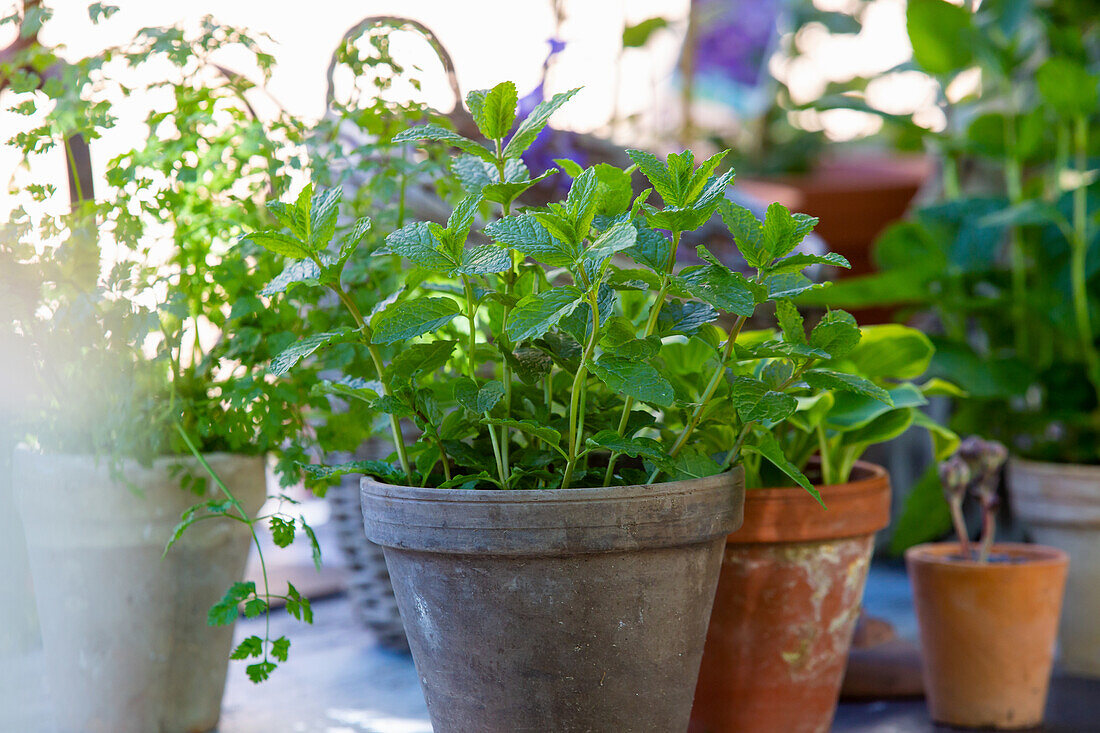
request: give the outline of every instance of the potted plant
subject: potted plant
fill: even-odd
[[[915,329],[893,325],[863,327],[861,339],[837,344],[830,334],[832,319],[826,316],[807,336],[792,307],[779,308],[784,341],[819,349],[828,343],[835,373],[826,378],[807,371],[805,390],[792,392],[799,402],[795,412],[771,428],[789,459],[812,480],[828,511],[755,456],[745,456],[746,495],[743,525],[728,537],[689,730],[708,733],[788,731],[792,733],[824,732],[830,730],[861,601],[875,533],[889,524],[891,499],[889,478],[884,468],[857,460],[869,446],[896,438],[914,425],[930,431],[937,456],[945,459],[959,442],[953,433],[930,420],[921,409],[931,396],[951,388],[937,379],[913,384],[927,369],[934,350],[927,337]],[[863,390],[852,393],[840,380],[862,379]]]
[[[272,373],[285,374],[320,350],[350,344],[371,356],[374,369],[318,386],[389,414],[394,451],[389,460],[304,468],[318,481],[361,472],[366,535],[383,546],[434,726],[438,731],[559,729],[672,730],[685,728],[726,535],[741,523],[743,455],[759,455],[812,493],[811,484],[783,452],[770,426],[795,412],[799,395],[837,388],[892,399],[869,380],[832,371],[832,350],[859,341],[860,330],[846,313],[831,312],[814,345],[741,333],[760,303],[779,301],[789,323],[795,312],[788,298],[814,286],[800,271],[813,263],[847,264],[837,255],[790,254],[815,221],[773,204],[764,223],[723,198],[733,173],[715,174],[722,153],[697,165],[689,152],[663,160],[635,150],[629,170],[557,161],[572,182],[564,202],[514,209],[515,201],[536,181],[558,171],[529,172],[518,158],[572,92],[556,94],[516,124],[516,87],[507,82],[466,97],[486,145],[433,124],[410,128],[394,141],[437,141],[463,151],[451,167],[467,188],[480,187],[457,203],[446,224],[414,222],[388,233],[379,257],[400,256],[412,263],[403,286],[363,314],[343,283],[342,269],[371,224],[364,218],[339,242],[310,218],[335,206],[340,192],[305,189],[294,202],[271,205],[283,228],[249,234],[246,240],[293,259],[285,275],[328,290],[346,305],[353,324],[302,339],[272,361]],[[675,270],[679,241],[720,209],[756,273],[751,279],[730,270],[700,247],[705,264]],[[636,197],[630,176],[637,171],[651,187]],[[417,427],[417,439],[407,441],[402,420]]]
[[[970,728],[1020,729],[1038,727],[1042,721],[1069,558],[1064,552],[1052,547],[1010,543],[994,544],[997,485],[1008,452],[998,443],[969,438],[960,445],[957,455],[940,465],[941,479],[958,535],[958,543],[922,544],[906,551],[923,651],[923,670],[929,710],[935,722]],[[969,491],[982,503],[982,535],[977,547],[970,542],[962,514],[963,501]]]
[[[293,589],[282,595],[241,582],[247,554],[263,525],[270,525],[278,541],[303,525],[281,509],[256,517],[267,496],[265,456],[302,427],[298,406],[311,399],[291,382],[272,384],[264,376],[271,349],[287,341],[294,310],[263,305],[254,290],[280,267],[268,257],[254,269],[225,254],[236,226],[263,223],[267,212],[252,199],[285,176],[284,141],[297,133],[289,121],[263,126],[249,113],[244,80],[215,71],[206,56],[225,46],[243,46],[266,71],[271,60],[245,33],[208,22],[193,36],[175,28],[144,30],[128,45],[64,68],[61,79],[38,75],[57,68],[53,52],[34,45],[2,69],[15,92],[29,97],[16,107],[22,114],[36,114],[35,88],[50,101],[44,121],[13,140],[30,158],[79,132],[91,141],[113,126],[106,91],[127,92],[121,67],[173,62],[172,108],[153,111],[146,120],[154,135],[108,163],[106,186],[97,198],[80,183],[92,178],[77,174],[73,210],[58,216],[31,213],[51,201],[54,187],[30,182],[10,223],[12,263],[39,276],[24,292],[31,305],[15,313],[15,329],[29,345],[31,383],[13,466],[13,485],[27,537],[55,724],[61,729],[87,731],[201,731],[217,726],[233,628],[208,628],[207,619],[231,623],[240,600],[249,616],[265,611],[271,598],[284,595],[303,608]],[[215,510],[239,520],[225,526],[203,522],[180,539],[180,533]],[[264,654],[284,658],[286,647],[276,642]],[[208,613],[232,583],[235,596]],[[224,482],[208,480],[212,469]]]
[[[908,26],[916,60],[945,89],[961,74],[979,64],[983,75],[981,91],[954,103],[940,100],[948,126],[928,139],[943,156],[943,199],[922,208],[911,220],[886,233],[876,247],[882,275],[843,285],[832,294],[839,303],[875,302],[930,310],[939,323],[932,372],[960,386],[967,396],[953,402],[952,426],[959,432],[984,434],[1002,441],[1013,453],[1007,476],[1012,511],[1023,520],[1036,540],[1069,551],[1072,561],[1061,628],[1061,664],[1074,674],[1100,675],[1100,631],[1094,621],[1100,610],[1097,569],[1100,565],[1100,478],[1097,425],[1100,418],[1100,355],[1096,326],[1096,274],[1087,253],[1098,232],[1092,213],[1098,188],[1091,174],[1093,143],[1099,134],[1100,62],[1090,41],[1100,33],[1100,16],[1094,8],[1061,2],[1021,6],[1021,12],[1011,14],[992,4],[972,12],[939,0],[920,0],[909,5]],[[899,526],[905,544],[928,539],[951,524],[933,480],[913,496]]]

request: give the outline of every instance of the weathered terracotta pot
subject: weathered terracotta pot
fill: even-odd
[[[1062,550],[1042,546],[1007,543],[993,546],[992,553],[1012,557],[1012,562],[984,563],[958,559],[958,543],[923,544],[907,550],[905,557],[912,587],[923,652],[923,672],[928,705],[933,721],[959,727],[1010,729],[1032,728],[1041,724],[1047,693],[1068,561]]]
[[[1013,458],[1009,465],[1008,484],[1013,511],[1027,524],[1034,541],[1063,550],[1071,559],[1067,580],[1059,634],[1059,665],[1073,674],[1100,678],[1100,543],[1100,466],[1035,462]]]
[[[818,487],[829,510],[825,510],[802,488],[753,489],[746,492],[743,527],[728,537],[691,718],[690,733],[813,733],[829,730],[834,715],[854,625],[859,612],[875,532],[889,524],[890,484],[884,468],[859,462],[848,484]]]
[[[243,577],[250,539],[247,526],[233,521],[208,521],[194,525],[162,560],[162,553],[183,510],[204,498],[180,489],[179,475],[173,476],[171,466],[180,466],[197,477],[205,475],[192,458],[161,458],[148,467],[124,462],[120,478],[89,456],[40,454],[19,450],[14,459],[14,487],[25,527],[42,633],[50,701],[58,733],[197,733],[213,729],[218,723],[232,637],[232,626],[208,627],[207,612],[231,584]],[[263,458],[211,453],[206,459],[251,514],[257,513],[267,493]]]
[[[382,545],[435,733],[668,733],[686,728],[726,534],[741,524],[744,490],[741,470],[703,479],[643,486],[535,491],[469,491],[396,487],[363,478],[361,493],[367,538]]]

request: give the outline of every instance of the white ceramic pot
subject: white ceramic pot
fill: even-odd
[[[1100,466],[1038,462],[1013,458],[1009,467],[1008,485],[1014,513],[1026,522],[1035,541],[1064,550],[1070,558],[1059,636],[1060,666],[1072,674],[1100,677]]]
[[[182,512],[197,501],[218,496],[212,488],[204,498],[180,488],[180,469],[204,477],[198,462],[190,458],[160,458],[147,468],[127,461],[117,473],[88,456],[45,455],[19,449],[14,458],[13,483],[24,523],[42,632],[51,708],[60,733],[194,733],[213,729],[218,722],[233,628],[206,626],[207,611],[232,583],[242,578],[249,548],[247,526],[226,520],[210,520],[193,525],[162,560],[162,552]],[[206,460],[253,516],[266,498],[263,458],[213,453]]]

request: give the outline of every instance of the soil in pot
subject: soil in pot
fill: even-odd
[[[848,484],[818,487],[829,510],[825,510],[802,488],[752,489],[746,492],[744,524],[727,541],[691,718],[690,733],[817,733],[830,730],[854,627],[858,615],[875,533],[889,522],[890,490],[887,473],[880,467],[859,462]]]
[[[435,733],[666,733],[685,730],[726,535],[742,522],[743,474],[739,471],[703,479],[643,486],[533,491],[462,491],[388,486],[365,478],[361,485],[367,538],[382,545]]]
[[[1076,675],[1100,677],[1100,539],[1100,466],[1039,462],[1013,459],[1009,465],[1008,485],[1014,513],[1027,524],[1030,536],[1037,542],[1065,551],[1070,559],[1059,633],[1059,666]]]
[[[916,546],[905,553],[911,581],[923,652],[926,697],[933,721],[969,728],[1024,729],[1041,725],[1048,687],[1068,560],[1064,552],[1050,547],[1006,543],[993,546],[992,554],[1001,561],[982,564],[961,558],[957,542]]]
[[[180,477],[170,467],[181,465],[195,476],[204,475],[193,459],[162,458],[146,468],[127,461],[117,477],[105,463],[88,456],[39,454],[18,450],[14,463],[14,486],[25,527],[41,625],[51,706],[59,733],[194,733],[214,729],[219,718],[233,627],[208,627],[207,610],[243,574],[250,541],[247,527],[235,522],[203,522],[191,528],[162,560],[163,550],[182,512],[201,498],[180,488]],[[207,460],[250,512],[258,511],[267,493],[264,463],[261,458],[212,453]]]

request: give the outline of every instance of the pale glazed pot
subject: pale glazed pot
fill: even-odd
[[[172,476],[171,467],[181,466],[194,476],[206,476],[191,458],[160,458],[147,468],[128,461],[121,466],[121,480],[104,464],[84,455],[43,455],[19,449],[14,458],[14,485],[25,528],[45,651],[50,704],[59,733],[201,733],[217,726],[232,640],[232,626],[208,627],[207,611],[243,573],[251,539],[246,525],[226,520],[205,521],[192,526],[162,560],[164,548],[185,509],[217,493],[201,497],[180,488],[180,475]],[[265,470],[263,458],[214,453],[205,458],[253,516],[265,500]]]
[[[728,536],[691,717],[690,733],[823,733],[831,729],[854,626],[859,613],[875,532],[889,524],[891,487],[884,468],[859,461],[848,484],[818,487],[828,510],[801,488],[748,489],[743,527]]]
[[[1063,551],[1045,546],[1008,543],[993,545],[992,554],[1012,557],[1015,562],[980,563],[961,559],[958,543],[916,545],[905,552],[921,639],[924,683],[930,715],[937,722],[966,728],[1027,729],[1041,725],[1047,695],[1068,560]]]
[[[1073,674],[1100,678],[1100,466],[1038,462],[1013,458],[1009,465],[1008,484],[1013,512],[1027,524],[1034,541],[1064,550],[1070,558],[1059,636],[1059,666]]]
[[[382,546],[435,732],[440,733],[678,733],[686,729],[725,538],[742,521],[743,473],[739,471],[690,481],[638,486],[559,490],[475,491],[390,486],[365,478],[361,484],[366,537]]]

